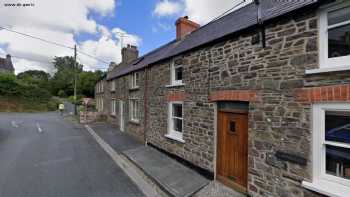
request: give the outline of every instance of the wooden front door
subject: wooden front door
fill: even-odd
[[[217,179],[226,185],[235,189],[241,192],[246,192],[247,185],[248,167],[248,117],[247,113],[240,113],[222,112],[218,111],[218,128],[217,151]]]

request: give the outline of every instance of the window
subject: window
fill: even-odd
[[[313,108],[313,182],[310,187],[322,188],[328,192],[323,194],[329,195],[342,194],[342,192],[350,192],[350,104],[315,104]],[[308,183],[302,183],[308,187]]]
[[[130,120],[135,122],[139,122],[139,100],[137,99],[130,99],[130,111],[129,109]]]
[[[320,59],[321,67],[350,66],[350,2],[339,4],[326,8],[321,12],[320,17]]]
[[[183,67],[184,66],[180,65],[175,64],[175,61],[172,61],[171,66],[171,85],[182,85],[183,83]]]
[[[139,87],[139,73],[135,72],[133,73],[132,74],[130,80],[130,87],[131,89],[135,89]]]
[[[184,142],[182,138],[183,138],[183,103],[181,102],[171,102],[173,103],[169,103],[169,111],[168,130],[168,134],[165,136],[172,139],[177,140],[181,142]]]
[[[96,107],[99,113],[100,112],[104,110],[102,109],[103,107],[103,102],[102,104],[103,100],[103,99],[98,97],[97,99],[96,97]]]
[[[110,84],[112,85],[110,87],[112,88],[110,89],[112,92],[116,90],[115,81],[111,81]]]
[[[113,99],[111,102],[111,115],[116,115],[116,100]]]

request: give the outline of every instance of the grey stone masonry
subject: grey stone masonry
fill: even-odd
[[[301,88],[312,84],[316,86],[322,84],[339,83],[342,79],[340,75],[335,81],[335,77],[311,77],[305,76],[305,70],[318,67],[318,30],[316,12],[312,12],[286,17],[278,22],[269,24],[266,28],[266,45],[264,49],[261,43],[251,44],[257,32],[251,31],[199,49],[188,52],[176,58],[180,58],[183,66],[184,87],[166,87],[170,82],[170,60],[154,65],[148,69],[150,78],[148,82],[148,123],[146,133],[147,141],[200,167],[214,172],[215,159],[215,128],[216,104],[208,99],[209,95],[219,90],[250,90],[255,91],[260,99],[249,104],[249,164],[248,193],[252,196],[289,196],[293,197],[308,196],[321,196],[304,189],[301,185],[301,180],[311,180],[311,143],[310,106],[296,100],[292,93],[295,88]],[[168,122],[168,104],[167,95],[180,91],[184,92],[184,116],[183,143],[166,138]],[[277,151],[299,156],[307,161],[306,166],[278,159],[275,155]]]
[[[323,196],[305,189],[301,184],[303,180],[312,181],[312,146],[311,103],[302,101],[295,94],[296,90],[307,88],[350,83],[350,71],[311,75],[306,75],[304,71],[319,68],[319,48],[318,43],[319,37],[317,9],[309,9],[309,11],[298,12],[278,18],[265,24],[266,47],[263,47],[261,36],[257,43],[258,29],[250,29],[208,44],[186,52],[171,59],[167,59],[148,66],[138,71],[140,83],[138,89],[130,89],[130,80],[132,73],[107,81],[104,94],[106,114],[111,114],[111,106],[112,99],[125,101],[124,116],[120,117],[118,103],[116,116],[109,116],[109,121],[117,126],[124,117],[125,130],[140,139],[181,158],[196,166],[215,174],[217,125],[216,121],[218,101],[211,98],[219,98],[224,95],[222,100],[237,101],[249,101],[248,118],[248,184],[247,193],[251,196],[300,197]],[[183,142],[167,138],[169,113],[168,106],[170,101],[183,101]],[[171,86],[171,64],[178,64],[183,66],[183,86]],[[138,123],[130,121],[130,99],[139,99],[140,106],[139,110],[140,118]],[[110,90],[111,83],[115,83],[115,91]]]

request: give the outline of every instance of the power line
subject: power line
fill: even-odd
[[[0,29],[3,29],[10,32],[22,35],[23,36],[25,36],[35,39],[48,43],[58,46],[71,49],[75,49],[72,47],[71,47],[55,42],[51,41],[38,37],[34,36],[24,33],[13,30],[0,26]]]
[[[207,25],[221,18],[230,12],[238,7],[244,3],[246,3],[246,0],[242,0],[242,1],[231,8],[227,10],[221,14],[210,21],[205,25]]]
[[[52,62],[40,60],[35,59],[26,57],[16,56],[18,55],[12,55],[11,53],[11,57],[13,58],[20,59],[24,59],[36,62],[47,63],[52,64]]]
[[[40,40],[40,41],[55,45],[60,47],[67,48],[73,50],[74,50],[74,47],[72,47],[52,41],[35,36],[25,33],[20,32],[13,30],[10,29],[5,27],[0,26],[0,29],[3,29],[10,32],[18,34],[23,36],[30,37],[30,38]],[[94,56],[89,54],[82,51],[76,51],[79,53],[87,56],[91,58],[96,59],[96,60],[104,63],[108,64],[110,63]]]
[[[103,60],[98,58],[86,53],[81,51],[76,51],[79,53],[85,55],[89,57],[97,60],[104,63],[109,64],[109,62]]]

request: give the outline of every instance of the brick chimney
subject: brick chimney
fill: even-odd
[[[134,60],[138,58],[139,52],[136,46],[133,46],[128,44],[126,48],[125,46],[122,50],[122,63],[129,63]]]
[[[181,17],[177,20],[175,24],[176,26],[176,39],[179,40],[183,39],[184,37],[200,27],[200,25],[190,20],[189,20],[188,16],[184,16],[186,17]]]

